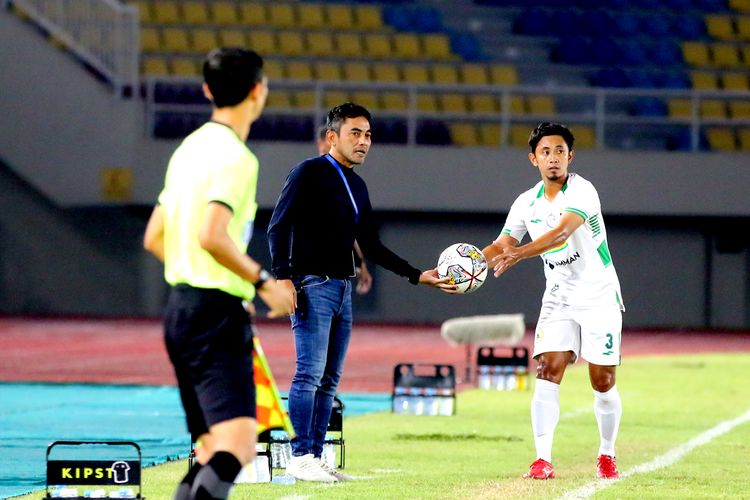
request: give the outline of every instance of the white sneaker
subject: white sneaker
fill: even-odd
[[[325,461],[320,458],[316,458],[315,461],[319,464],[320,468],[340,482],[351,481],[354,479],[353,477],[338,471],[338,469],[330,465]]]
[[[319,463],[312,454],[308,454],[301,456],[293,456],[288,463],[286,467],[286,472],[292,476],[299,480],[306,481],[331,483],[338,481],[335,477],[322,469]]]

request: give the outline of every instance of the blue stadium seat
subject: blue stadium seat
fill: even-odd
[[[671,32],[671,24],[668,17],[655,12],[651,12],[642,16],[640,20],[641,29],[643,33],[651,36],[658,37],[668,36]]]
[[[663,100],[653,97],[642,97],[637,99],[632,108],[631,113],[636,116],[667,116],[667,107]]]
[[[416,140],[417,144],[426,145],[449,145],[451,142],[451,138],[449,128],[444,122],[437,120],[424,120],[419,122],[416,133]]]
[[[655,88],[659,86],[652,72],[639,68],[628,71],[629,86],[636,88]]]
[[[487,59],[483,53],[480,44],[474,35],[469,33],[456,33],[451,35],[451,48],[452,52],[460,56],[465,61],[481,61]]]
[[[623,69],[616,67],[607,67],[609,68],[604,68],[598,71],[594,76],[591,83],[596,86],[612,88],[621,88],[628,87],[630,83],[627,75]]]
[[[691,87],[691,83],[685,73],[680,71],[671,71],[667,72],[662,72],[657,75],[657,85],[664,88],[685,89]]]
[[[649,61],[646,50],[642,43],[640,41],[631,38],[620,41],[619,54],[625,64],[630,65],[640,65],[647,64]]]
[[[665,66],[678,65],[682,63],[682,56],[680,47],[673,40],[658,40],[653,46],[651,52],[651,60],[654,65],[661,66]]]
[[[640,32],[640,17],[630,12],[618,12],[609,27],[616,35],[624,37],[629,37],[638,35]]]
[[[703,37],[706,33],[706,29],[704,20],[702,16],[687,14],[688,15],[681,16],[674,22],[672,31],[678,38],[690,40],[694,40]]]
[[[561,37],[559,44],[553,50],[551,54],[553,61],[574,65],[581,64],[586,64],[590,62],[589,55],[592,49],[592,45],[591,41],[580,36]]]
[[[421,33],[429,33],[442,32],[443,30],[442,18],[438,10],[430,7],[416,8],[412,13],[412,20],[411,31],[415,31]]]

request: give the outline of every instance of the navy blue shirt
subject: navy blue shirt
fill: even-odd
[[[322,275],[340,279],[354,276],[353,242],[356,238],[365,257],[401,276],[407,277],[411,283],[417,284],[421,272],[383,245],[379,238],[366,185],[363,179],[350,168],[340,165],[357,206],[357,215],[343,180],[335,167],[325,155],[305,160],[290,171],[275,207],[268,229],[268,235],[273,271],[277,279],[288,279],[309,274]]]

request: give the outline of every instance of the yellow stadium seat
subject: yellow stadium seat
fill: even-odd
[[[696,89],[709,90],[718,89],[718,84],[717,77],[715,73],[707,71],[690,71],[690,77],[692,84],[692,88]]]
[[[156,52],[161,50],[162,43],[158,28],[141,28],[140,33],[140,42],[141,50],[145,52]]]
[[[382,96],[382,101],[383,109],[389,111],[404,111],[408,106],[408,98],[406,92],[392,91],[385,91]]]
[[[727,113],[725,101],[713,99],[700,100],[700,114],[702,118],[715,119],[723,119],[727,118]]]
[[[187,30],[182,28],[164,28],[162,31],[163,47],[165,51],[176,53],[187,53],[191,51],[191,44],[190,44]]]
[[[282,55],[289,57],[303,56],[306,52],[306,49],[302,34],[301,32],[284,30],[286,31],[280,31],[277,36],[278,42],[278,52]]]
[[[167,0],[155,2],[152,7],[153,18],[156,23],[163,24],[175,24],[180,22],[181,18],[178,6],[176,1],[165,1]]]
[[[726,72],[721,75],[722,88],[728,90],[745,91],[750,90],[748,75],[744,73]]]
[[[273,26],[277,28],[291,28],[295,26],[295,19],[293,6],[289,3],[278,3],[274,2],[268,4],[268,22]]]
[[[693,110],[692,107],[692,103],[690,99],[669,99],[667,103],[668,107],[669,116],[672,118],[688,118],[692,117]]]
[[[329,81],[340,81],[342,78],[342,72],[339,63],[335,61],[316,61],[312,64],[314,65],[315,75],[318,80]]]
[[[377,62],[372,65],[372,71],[374,80],[378,82],[387,82],[391,83],[400,81],[400,76],[398,67],[396,64],[388,62]]]
[[[455,59],[455,57],[451,50],[450,41],[447,35],[443,34],[427,34],[422,37],[423,47],[423,53],[425,57],[431,60],[450,60]]]
[[[417,110],[421,112],[428,113],[435,113],[439,110],[437,97],[434,93],[428,92],[421,92],[417,94]]]
[[[469,94],[468,98],[469,104],[469,108],[472,113],[481,113],[494,114],[499,112],[500,106],[496,95],[484,93],[478,94]]]
[[[402,67],[403,80],[408,83],[428,83],[429,79],[428,70],[425,64],[412,63],[406,64]]]
[[[750,15],[746,15],[744,16],[740,16],[736,18],[736,22],[737,34],[738,38],[746,42],[750,41]]]
[[[212,21],[219,25],[233,25],[238,23],[238,13],[235,2],[229,1],[216,1],[209,4],[209,10]]]
[[[574,147],[576,149],[593,149],[596,145],[596,139],[593,127],[588,125],[572,125],[571,128],[575,138]]]
[[[223,29],[219,31],[219,40],[221,45],[225,47],[244,47],[248,44],[244,32],[240,30],[227,29]]]
[[[291,92],[285,89],[273,89],[269,92],[266,104],[266,108],[275,109],[288,109],[293,108],[293,104]]]
[[[166,59],[162,57],[156,56],[147,56],[142,58],[141,65],[142,63],[141,73],[148,75],[165,75],[169,74],[169,71]]]
[[[137,6],[139,14],[139,19],[141,23],[149,23],[155,21],[153,12],[151,2],[144,0],[132,3]]]
[[[262,55],[269,54],[274,54],[278,52],[276,40],[274,33],[270,31],[251,30],[248,36],[249,48],[257,52]]]
[[[350,101],[350,98],[348,92],[339,90],[329,90],[324,93],[323,105],[327,109],[329,109],[346,102]]]
[[[438,84],[457,84],[459,80],[458,75],[458,70],[455,65],[447,64],[432,64],[430,69],[432,76],[431,81]]]
[[[735,35],[731,16],[727,15],[713,14],[705,16],[705,22],[707,31],[710,36],[717,39],[726,40],[731,40],[735,38]]]
[[[519,83],[517,71],[515,67],[511,65],[501,64],[494,64],[489,67],[490,79],[490,83],[497,85],[516,85]]]
[[[353,91],[351,97],[352,101],[358,104],[363,106],[369,110],[380,110],[381,107],[378,94],[376,92],[368,91]]]
[[[294,80],[309,81],[313,79],[313,73],[311,65],[308,61],[296,60],[286,62],[285,66],[287,78]]]
[[[356,28],[360,30],[371,31],[383,31],[385,28],[382,17],[381,7],[377,5],[363,5],[359,4],[354,6],[355,22]]]
[[[343,66],[344,79],[348,81],[370,81],[370,73],[368,64],[361,62],[345,62]]]
[[[337,30],[351,30],[354,25],[354,14],[351,6],[347,4],[330,4],[326,6],[326,11],[327,25],[330,29]]]
[[[706,138],[710,149],[721,151],[734,151],[736,148],[735,136],[731,128],[723,127],[710,127],[706,129]]]
[[[532,129],[531,125],[512,125],[510,132],[510,145],[514,147],[529,148],[528,141],[529,136]]]
[[[333,37],[331,33],[327,31],[312,32],[308,31],[306,34],[306,40],[308,53],[313,56],[322,57],[327,57],[334,53],[334,48]]]
[[[336,43],[336,55],[342,57],[361,58],[363,51],[362,40],[360,35],[355,33],[338,33],[335,35]]]
[[[468,112],[467,100],[465,94],[454,92],[446,92],[439,95],[440,107],[443,112],[454,113],[459,113],[463,114]]]
[[[323,7],[319,4],[313,3],[304,3],[300,4],[297,4],[297,16],[299,27],[306,29],[324,29],[326,26]]]
[[[526,108],[523,96],[514,95],[510,97],[510,113],[514,115],[522,115],[526,113]],[[503,106],[503,99],[501,95],[500,100],[500,107],[502,112]]]
[[[219,44],[216,32],[210,29],[194,29],[191,34],[192,48],[193,51],[198,53],[205,54],[216,48]]]
[[[277,59],[263,59],[263,73],[265,73],[269,80],[284,80],[284,65]]]
[[[392,57],[391,38],[389,34],[377,33],[369,33],[364,35],[363,34],[364,42],[364,52],[367,57],[374,59],[387,59]]]
[[[420,46],[419,39],[416,34],[408,33],[396,33],[393,38],[394,56],[403,59],[418,59],[422,57],[422,52]]]
[[[496,147],[501,145],[502,139],[502,129],[500,125],[491,123],[483,123],[479,125],[479,144],[483,146],[491,146]]]
[[[711,61],[707,44],[697,41],[686,41],[681,44],[683,59],[685,63],[694,66],[704,66],[709,65]]]
[[[316,104],[315,94],[314,91],[308,91],[298,91],[294,93],[294,106],[299,109],[311,109],[315,108]]]
[[[241,24],[253,27],[264,27],[267,25],[268,21],[267,13],[265,4],[258,2],[245,2],[238,4],[239,12],[239,19]]]
[[[738,135],[737,140],[738,138],[739,148],[743,151],[750,151],[750,128],[742,128],[738,130]]]
[[[451,139],[451,144],[458,146],[476,146],[478,143],[477,127],[473,123],[463,122],[454,122],[449,124]]]
[[[209,16],[207,5],[201,1],[186,1],[182,3],[182,21],[188,24],[205,24],[208,22]]]
[[[194,76],[200,74],[199,65],[196,59],[184,57],[179,57],[177,58],[173,58],[170,63],[171,69],[171,74],[179,76]]]
[[[749,68],[750,68],[750,44],[744,44],[741,48],[743,62],[743,66]]]
[[[750,14],[750,0],[729,0],[728,3],[729,8],[733,10],[747,14]]]
[[[487,68],[485,64],[471,63],[467,63],[460,65],[461,79],[463,83],[471,85],[485,85],[489,83]]]
[[[527,97],[526,102],[529,113],[541,115],[554,115],[557,113],[555,103],[551,96],[543,95],[532,95]]]
[[[264,63],[263,70],[265,74],[269,80],[280,80],[284,78],[284,74],[283,64],[278,60],[268,59],[264,59]]]
[[[750,119],[750,100],[730,100],[729,103],[729,112],[730,118],[740,120],[746,120]]]
[[[739,51],[735,45],[727,43],[715,43],[711,45],[711,50],[712,60],[715,65],[722,67],[736,67],[740,66]]]

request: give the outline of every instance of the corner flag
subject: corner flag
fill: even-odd
[[[258,337],[254,336],[253,340],[254,344],[253,358],[254,378],[256,389],[256,409],[257,431],[258,436],[266,430],[279,429],[286,431],[290,439],[295,435],[289,416],[285,410],[276,384],[265,356]]]

